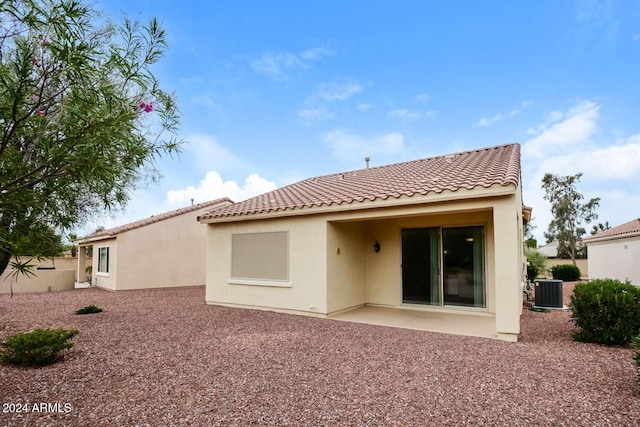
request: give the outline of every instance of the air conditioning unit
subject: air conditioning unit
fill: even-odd
[[[544,280],[536,280],[535,285],[535,306],[554,308],[564,308],[563,301],[562,280],[550,279],[546,279]]]

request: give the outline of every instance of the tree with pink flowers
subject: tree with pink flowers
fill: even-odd
[[[163,55],[167,47],[165,33],[154,18],[146,25],[125,18],[119,23],[107,21],[96,9],[80,0],[7,0],[0,3],[0,275],[14,255],[39,255],[16,253],[17,242],[36,241],[43,224],[62,232],[98,212],[122,208],[128,201],[131,191],[141,184],[158,179],[159,173],[153,164],[162,156],[177,153],[182,143],[177,136],[179,116],[173,95],[163,91],[151,68]]]

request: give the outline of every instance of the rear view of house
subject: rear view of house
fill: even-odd
[[[522,304],[522,286],[524,278],[523,223],[531,211],[522,204],[520,174],[520,145],[510,144],[453,154],[311,178],[201,215],[198,220],[208,226],[206,296],[207,303],[326,317],[367,305],[443,313],[454,313],[468,317],[468,325],[480,316],[491,321],[496,338],[517,341]]]
[[[205,280],[205,261],[206,233],[196,219],[200,214],[229,205],[233,202],[226,197],[172,211],[100,232],[78,239],[78,282],[90,281],[92,285],[111,290],[137,289],[203,285]],[[87,255],[92,255],[89,262]]]

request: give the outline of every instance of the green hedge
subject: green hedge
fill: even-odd
[[[625,345],[631,342],[632,338],[640,333],[640,289],[628,282],[624,283],[611,279],[597,279],[587,283],[577,283],[571,298],[570,308],[572,312],[572,319],[578,329],[573,336],[577,341],[592,342],[608,345]]]
[[[562,264],[551,267],[552,278],[567,281],[576,281],[580,280],[581,274],[580,269],[576,266],[572,264]]]

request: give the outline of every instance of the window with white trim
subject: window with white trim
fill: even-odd
[[[109,271],[109,247],[101,247],[99,248],[98,249],[98,272],[101,273],[108,273]]]

